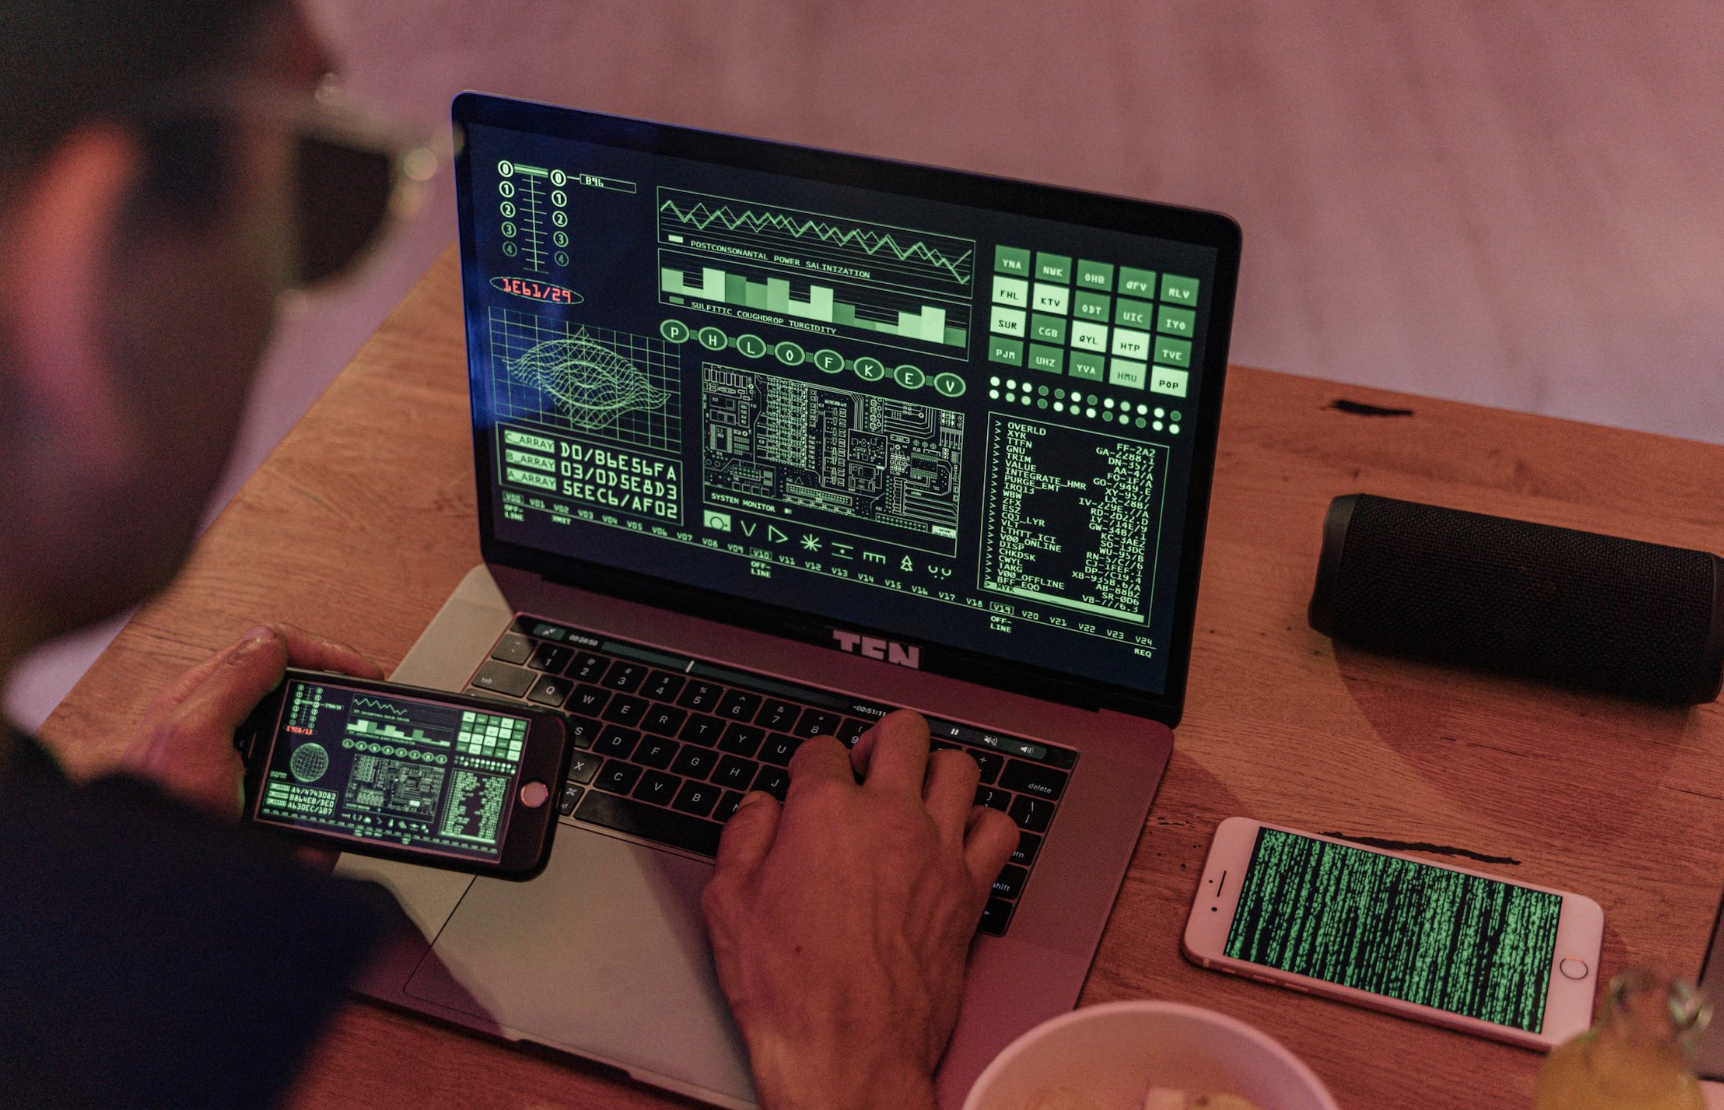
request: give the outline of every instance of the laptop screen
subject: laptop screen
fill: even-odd
[[[835,646],[910,665],[941,648],[1154,697],[1168,691],[1171,660],[1183,660],[1196,576],[1184,579],[1195,474],[1206,502],[1219,388],[1212,305],[1231,302],[1232,267],[1219,279],[1217,246],[1065,221],[1058,203],[1012,212],[979,202],[990,189],[1028,187],[891,165],[891,188],[872,187],[870,161],[555,110],[556,128],[462,120],[464,273],[474,414],[490,540],[822,619]],[[921,173],[940,180],[939,195],[974,180],[977,204],[905,192]],[[719,144],[723,158],[694,158],[704,138]],[[467,95],[462,102],[528,107]]]

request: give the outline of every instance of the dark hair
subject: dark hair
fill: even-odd
[[[59,140],[93,118],[106,115],[122,118],[147,106],[155,93],[218,71],[233,57],[233,47],[264,13],[285,0],[0,0],[0,47],[6,54],[0,69],[0,199]],[[168,202],[184,209],[203,210],[219,196],[224,147],[219,122],[208,120],[139,124],[150,160],[141,200]]]

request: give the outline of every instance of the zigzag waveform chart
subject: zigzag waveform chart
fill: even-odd
[[[747,201],[660,188],[658,212],[660,243],[687,249],[705,249],[771,263],[776,256],[797,261],[805,272],[837,274],[906,288],[936,291],[970,287],[977,245],[972,239]]]

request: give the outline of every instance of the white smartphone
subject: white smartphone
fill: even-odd
[[[1547,1049],[1589,1028],[1598,976],[1604,912],[1593,899],[1242,818],[1230,818],[1218,825],[1181,946],[1188,960],[1203,966],[1527,1047]]]

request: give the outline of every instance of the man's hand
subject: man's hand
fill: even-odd
[[[902,710],[875,724],[850,753],[835,738],[810,739],[794,755],[785,804],[761,792],[749,795],[724,829],[715,870],[703,898],[719,979],[749,1049],[758,1092],[766,1110],[932,1109],[932,1075],[956,1023],[968,948],[991,886],[1017,843],[1017,829],[1005,814],[973,805],[980,772],[974,760],[957,750],[930,753],[928,725],[918,714]]]
[[[230,646],[177,678],[146,710],[141,727],[121,760],[119,771],[153,782],[166,792],[229,820],[238,816],[242,802],[243,768],[233,745],[235,730],[281,681],[287,665],[380,679],[384,672],[352,649],[288,625],[258,625]]]

